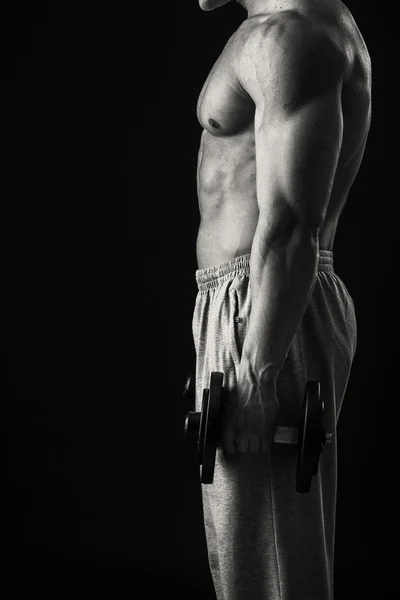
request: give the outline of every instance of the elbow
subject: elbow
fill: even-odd
[[[319,235],[321,228],[319,224],[307,222],[297,222],[292,229],[291,237],[296,239],[303,240],[308,243],[318,248],[319,244]]]
[[[257,229],[260,238],[268,247],[277,249],[291,245],[306,244],[316,248],[318,251],[319,245],[319,235],[321,228],[320,223],[314,222],[307,219],[301,219],[294,217],[283,222],[277,223],[266,223],[260,218]]]

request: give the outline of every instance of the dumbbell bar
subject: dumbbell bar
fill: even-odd
[[[333,435],[326,432],[323,426],[323,415],[324,409],[323,402],[320,397],[320,384],[316,381],[308,381],[306,387],[302,410],[302,414],[299,428],[277,426],[273,441],[279,443],[298,444],[296,483],[296,491],[302,493],[310,492],[312,478],[318,473],[319,457],[325,443],[330,443]],[[198,462],[200,466],[200,479],[202,484],[213,484],[216,450],[220,442],[221,426],[221,411],[223,388],[223,373],[217,372],[211,372],[209,388],[203,390],[202,408],[201,412],[189,411],[186,416],[184,430],[186,439],[196,441]],[[184,396],[194,398],[195,394],[193,378],[189,375],[184,390]]]

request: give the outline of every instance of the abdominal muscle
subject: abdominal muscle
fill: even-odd
[[[199,209],[201,218],[196,243],[197,264],[199,269],[219,265],[241,255],[250,253],[259,215],[256,192],[256,173],[254,143],[254,136],[251,129],[237,136],[215,137],[205,130],[202,134],[199,153],[197,179]],[[332,250],[339,213],[328,209],[324,226],[319,233],[320,249]]]
[[[250,253],[252,242],[258,219],[258,208],[256,196],[255,157],[252,135],[229,136],[225,138],[215,138],[205,130],[201,139],[197,174],[199,207],[201,220],[196,244],[198,268],[205,268],[223,263],[243,254]]]
[[[197,236],[196,249],[198,269],[203,269],[225,263],[238,256],[251,253],[252,243],[257,225],[259,212],[253,189],[250,186],[248,195],[239,197],[235,193],[229,197],[221,192],[218,207],[201,212],[201,220]],[[331,250],[333,245],[335,227],[331,222],[330,227],[326,225],[319,235],[320,249]],[[200,204],[205,203],[203,198]]]
[[[198,232],[196,248],[198,268],[202,269],[226,262],[237,256],[250,253],[258,216],[258,209],[254,207],[254,202],[250,201],[244,210],[242,201],[240,205],[231,201],[227,201],[211,215],[202,219]]]

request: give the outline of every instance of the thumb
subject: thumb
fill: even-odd
[[[232,391],[228,397],[227,390],[224,389],[223,400],[223,408],[221,418],[221,443],[224,450],[227,454],[234,454],[236,450],[234,439],[235,439],[236,422],[233,409],[232,411]]]
[[[226,453],[229,454],[234,454],[236,449],[235,450],[234,435],[234,430],[232,426],[228,426],[223,430],[222,435],[222,446]]]
[[[222,429],[221,434],[221,440],[223,448],[227,454],[233,454],[235,451],[235,445],[234,441],[235,435],[235,431],[234,420],[226,416],[222,418],[221,429]]]

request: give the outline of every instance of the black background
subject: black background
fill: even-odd
[[[2,134],[3,160],[1,212],[1,400],[0,404],[1,516],[1,575],[12,591],[5,599],[25,589],[38,591],[45,597],[113,594],[113,598],[140,593],[148,599],[173,591],[175,597],[214,598],[207,560],[197,474],[181,438],[186,407],[181,398],[182,384],[194,361],[190,319],[194,302],[195,239],[198,223],[195,172],[200,129],[195,112],[198,93],[215,58],[246,13],[233,2],[212,13],[202,13],[196,2],[107,4],[71,1],[67,2],[16,3],[2,14]],[[388,544],[397,531],[395,490],[397,467],[396,371],[398,318],[396,289],[397,267],[397,178],[394,85],[394,28],[389,13],[384,17],[365,2],[348,2],[369,47],[373,68],[373,121],[364,161],[343,215],[334,250],[336,269],[354,298],[358,320],[358,349],[338,427],[339,463],[336,556],[336,598],[358,597],[370,590],[385,598],[396,578],[395,561]]]

